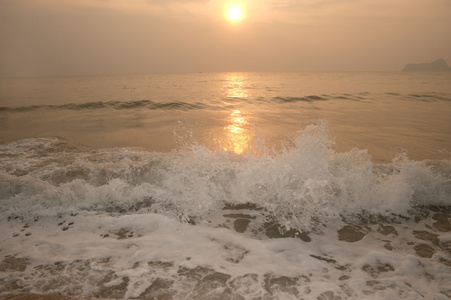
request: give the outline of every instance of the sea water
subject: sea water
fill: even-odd
[[[17,292],[108,298],[168,299],[446,299],[451,296],[451,121],[451,73],[199,73],[45,78],[5,78],[0,80],[0,288],[3,294]]]

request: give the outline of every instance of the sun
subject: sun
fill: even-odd
[[[242,5],[238,4],[230,4],[226,9],[226,16],[229,20],[234,21],[238,21],[244,18],[244,10]]]

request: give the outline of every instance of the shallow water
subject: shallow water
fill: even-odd
[[[1,79],[0,87],[0,292],[24,292],[105,298],[174,299],[444,299],[451,296],[450,204],[451,186],[450,135],[451,87],[449,74],[385,73],[220,73],[52,78]]]

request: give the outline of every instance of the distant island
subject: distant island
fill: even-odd
[[[409,64],[408,64],[404,67],[403,71],[407,71],[426,72],[436,72],[451,71],[451,69],[448,65],[444,59],[439,59],[429,63]]]

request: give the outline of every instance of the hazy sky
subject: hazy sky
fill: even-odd
[[[442,57],[451,65],[451,0],[250,0],[246,1],[210,0],[0,0],[0,76],[69,75],[135,73],[237,71],[397,71],[402,69],[406,63],[429,62]],[[243,18],[237,22],[226,19],[226,6],[237,2],[243,9]]]

